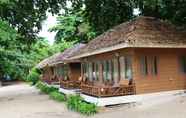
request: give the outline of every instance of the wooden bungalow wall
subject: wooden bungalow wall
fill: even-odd
[[[180,67],[180,61],[179,63],[180,56],[186,56],[186,49],[135,49],[135,56],[134,65],[133,69],[135,70],[134,75],[136,86],[136,90],[137,94],[140,93],[147,93],[156,92],[173,90],[186,89],[186,74],[182,73]],[[150,73],[150,69],[147,76],[142,75],[140,71],[140,57],[142,57],[143,56],[151,57],[156,56],[157,58],[157,75],[154,75]],[[149,64],[148,62],[148,66],[149,68]]]
[[[132,49],[123,49],[121,50],[120,50],[109,52],[102,54],[100,54],[92,56],[87,57],[82,59],[82,62],[93,62],[100,61],[109,60],[118,59],[119,62],[119,57],[125,56],[123,57],[127,56],[125,55],[132,57],[134,56],[134,50]],[[103,80],[104,82],[103,77],[103,68],[102,64],[99,64],[99,79],[98,81],[94,81],[94,85],[104,85]],[[123,84],[125,83],[124,79],[120,79],[119,75],[118,74],[118,78],[112,78],[114,79],[113,82],[118,82],[118,84]],[[114,62],[114,66],[116,64],[116,66],[119,66],[119,63],[115,63]],[[133,62],[133,58],[131,58],[132,60]]]
[[[132,64],[133,78],[135,83],[136,89],[136,94],[147,93],[175,90],[184,89],[186,88],[186,74],[184,74],[180,72],[179,61],[179,56],[182,55],[186,55],[186,49],[142,49],[138,48],[134,49],[135,48],[131,48],[127,49],[123,49],[105,53],[87,57],[83,59],[83,62],[93,62],[99,60],[99,61],[104,60],[111,59],[123,56],[127,56],[127,55],[132,57]],[[142,57],[143,56],[148,56],[146,57],[156,56],[157,58],[157,68],[158,72],[156,76],[154,76],[151,74],[147,75],[149,76],[144,76],[141,74],[140,67],[140,57]],[[94,86],[101,84],[103,84],[102,66],[100,64],[100,71],[99,78],[100,78],[99,82],[95,82]],[[114,78],[116,82],[119,79],[120,79],[119,84],[123,84],[125,82],[124,80],[119,78]]]

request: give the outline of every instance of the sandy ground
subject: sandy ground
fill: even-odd
[[[84,118],[86,117],[76,113],[68,110],[65,105],[64,103],[59,103],[49,99],[50,98],[46,95],[42,94],[37,90],[35,88],[25,84],[17,84],[19,85],[14,85],[0,88],[0,118]],[[102,108],[101,112],[95,115],[90,117],[91,118],[124,118],[186,118],[186,96],[184,95],[180,95],[174,99],[173,99],[156,104],[150,105],[133,105],[135,104],[127,105],[117,106],[110,108]]]

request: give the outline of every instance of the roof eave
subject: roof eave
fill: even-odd
[[[157,45],[147,45],[149,46],[145,45],[135,45],[131,44],[133,45],[125,44],[118,44],[120,45],[116,45],[111,47],[104,48],[97,50],[91,51],[93,52],[88,52],[75,56],[72,57],[68,60],[72,60],[79,59],[85,57],[91,56],[94,55],[108,52],[113,51],[120,49],[129,48],[186,48],[186,45],[178,45],[172,44],[168,45],[170,44],[166,45],[161,44]]]

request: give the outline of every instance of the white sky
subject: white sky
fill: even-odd
[[[53,17],[52,14],[48,13],[47,12],[48,19],[47,17],[46,21],[44,21],[42,25],[42,29],[39,33],[38,36],[40,36],[46,38],[46,40],[48,40],[50,44],[53,44],[56,32],[49,32],[48,29],[54,26],[54,24],[55,26],[57,22],[56,19],[57,16],[54,15]]]
[[[56,32],[49,32],[48,29],[55,25],[57,23],[56,18],[57,16],[54,15],[53,17],[51,13],[47,13],[48,19],[47,17],[46,21],[43,22],[42,26],[42,30],[40,31],[38,36],[40,36],[46,38],[46,40],[48,40],[50,44],[53,44]],[[141,13],[140,12],[138,8],[136,8],[135,10],[134,8],[133,14],[137,16]]]
[[[47,17],[46,21],[44,21],[42,25],[42,29],[39,33],[38,36],[40,36],[46,38],[46,40],[48,40],[51,45],[53,44],[56,33],[57,32],[50,32],[48,31],[49,29],[50,28],[57,24],[57,19],[56,21],[57,16],[55,14],[53,17],[51,13],[47,13],[48,19]],[[70,8],[72,5],[73,4],[69,1],[67,1],[67,8]],[[64,13],[64,12],[63,8],[60,12],[60,13]]]

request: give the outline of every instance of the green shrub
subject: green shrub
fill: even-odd
[[[85,115],[91,115],[97,113],[97,106],[95,104],[87,103],[83,100],[84,99],[79,96],[79,95],[77,96],[69,96],[67,100],[67,105],[68,109],[72,109],[71,110],[79,112]]]
[[[27,82],[32,82],[33,86],[34,85],[39,81],[40,73],[38,69],[34,68],[29,72],[29,74],[26,79]]]
[[[58,91],[54,91],[49,94],[50,98],[55,100],[61,102],[65,101],[65,95],[58,92]]]
[[[44,93],[48,94],[55,91],[58,91],[58,88],[52,87],[47,86],[47,85],[40,81],[36,84],[36,87],[42,91]]]

